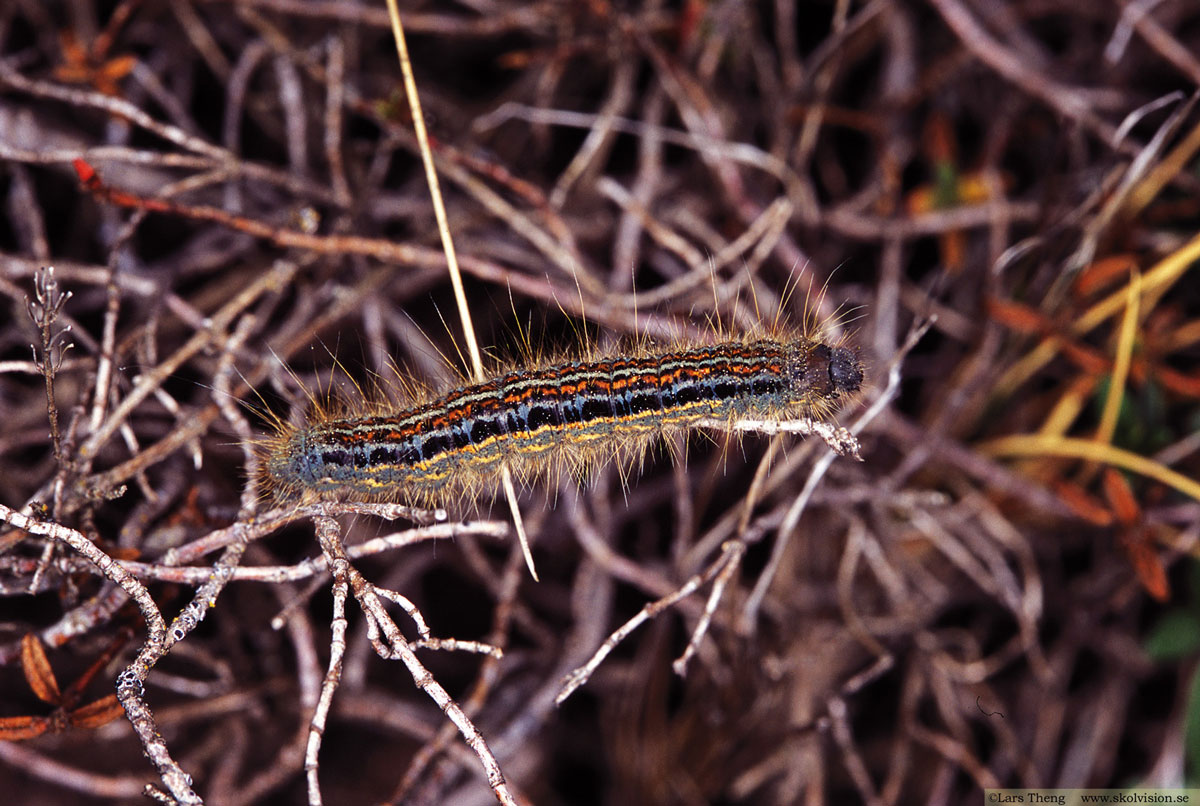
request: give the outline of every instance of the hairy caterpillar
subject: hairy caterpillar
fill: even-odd
[[[715,420],[820,418],[840,399],[859,391],[863,378],[863,367],[854,351],[803,335],[749,336],[703,345],[687,342],[508,369],[484,382],[467,385],[405,405],[375,405],[369,413],[335,414],[319,409],[303,427],[284,427],[267,443],[264,465],[268,486],[285,495],[397,500],[439,507],[492,486],[505,465],[521,480],[563,470],[578,472],[612,460],[640,456],[653,440]]]

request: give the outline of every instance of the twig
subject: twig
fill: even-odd
[[[314,518],[318,539],[328,558],[333,579],[333,615],[331,623],[330,658],[321,688],[320,696],[310,721],[310,729],[305,755],[305,768],[310,806],[319,806],[322,802],[319,783],[319,752],[334,694],[340,684],[342,665],[346,644],[345,638],[347,626],[345,607],[348,592],[349,562],[340,548],[340,531],[335,521],[327,517]]]
[[[34,349],[34,366],[44,377],[51,439],[56,462],[62,467],[64,463],[61,447],[57,406],[55,402],[54,379],[61,368],[65,354],[74,345],[64,342],[71,329],[56,330],[53,325],[60,315],[66,302],[72,297],[71,292],[62,293],[54,277],[54,266],[48,266],[39,270],[34,277],[35,300],[26,299],[27,313],[38,329],[41,340],[40,355],[37,348]]]
[[[673,662],[672,669],[681,677],[686,675],[688,665],[707,631],[718,605],[727,586],[739,568],[747,546],[742,541],[731,541],[725,545],[721,559],[724,564],[716,578],[702,614],[682,655]]]

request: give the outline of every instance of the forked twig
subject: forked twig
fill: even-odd
[[[359,574],[350,563],[341,542],[340,529],[332,518],[319,515],[316,519],[319,541],[328,558],[338,584],[347,582],[368,620],[368,632],[378,654],[387,659],[397,659],[404,663],[417,686],[433,700],[457,728],[467,744],[480,759],[489,785],[500,803],[510,806],[517,806],[499,765],[483,737],[467,715],[417,658],[413,648],[387,613],[380,599],[379,590]],[[345,649],[337,651],[337,665],[333,660],[331,647],[331,660],[322,689],[321,702],[315,715],[306,758],[306,768],[309,772],[310,804],[321,803],[317,782],[317,755],[329,705],[340,680],[341,659]],[[335,639],[344,643],[345,625],[335,628]],[[334,614],[344,622],[344,604],[342,609]],[[490,652],[491,648],[475,646],[471,649]],[[380,632],[386,640],[379,640]],[[344,588],[341,594],[344,603]]]

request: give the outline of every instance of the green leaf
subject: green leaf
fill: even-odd
[[[1145,651],[1154,661],[1165,661],[1174,660],[1190,656],[1200,650],[1200,622],[1194,614],[1180,610],[1176,610],[1167,614],[1154,628],[1145,643]]]

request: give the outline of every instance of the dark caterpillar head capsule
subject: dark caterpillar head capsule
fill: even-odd
[[[835,347],[830,352],[828,371],[832,394],[839,395],[853,394],[860,389],[863,379],[863,367],[856,354],[852,351],[843,347]]]
[[[836,400],[841,397],[851,395],[860,389],[864,377],[862,364],[853,350],[843,347],[831,347],[827,345],[800,342],[788,347],[788,374],[790,388],[797,399],[807,399],[810,405]]]

